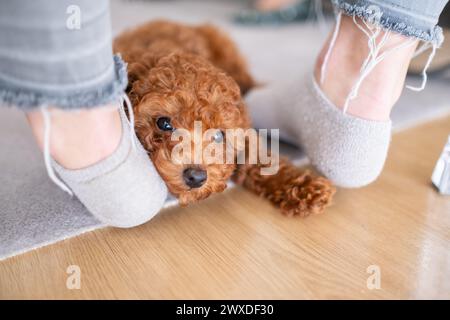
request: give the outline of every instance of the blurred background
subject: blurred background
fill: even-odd
[[[289,82],[311,70],[318,52],[334,22],[333,8],[329,0],[181,0],[111,0],[111,7],[113,31],[116,35],[125,29],[153,19],[167,19],[194,24],[205,23],[212,23],[227,31],[236,42],[249,63],[252,73],[257,80],[266,85],[276,82]],[[405,90],[392,116],[394,123],[398,129],[408,127],[414,124],[447,113],[450,94],[447,89],[450,84],[450,41],[444,41],[442,48],[438,51],[428,72],[429,80],[426,90],[417,93]],[[429,50],[412,61],[410,69],[410,76],[406,83],[416,85],[421,80],[420,75],[427,59]],[[450,40],[450,5],[447,4],[439,24],[444,27],[444,33]]]

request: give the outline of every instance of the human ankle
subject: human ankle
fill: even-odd
[[[352,17],[342,15],[341,22],[336,41],[327,62],[326,72],[322,83],[321,80],[321,70],[331,39],[328,39],[317,58],[314,70],[314,75],[321,88],[330,101],[339,108],[343,109],[352,88],[361,75],[361,66],[369,54],[368,38],[355,24]],[[368,75],[363,81],[354,99],[350,100],[348,104],[347,113],[363,119],[384,121],[389,119],[391,109],[400,96],[404,83],[408,66],[417,45],[417,41],[389,53]],[[381,50],[382,52],[403,44],[407,41],[414,41],[393,32],[388,35],[387,41]],[[378,43],[385,31],[381,31],[376,43]]]
[[[50,137],[50,154],[59,164],[68,169],[78,169],[92,165],[104,159],[113,153],[119,144],[122,134],[120,116],[118,110],[112,106],[107,106],[89,110],[69,111],[64,111],[57,109],[49,109],[51,130]],[[44,124],[42,115],[38,110],[27,114],[27,117],[41,150],[43,149],[44,141]]]

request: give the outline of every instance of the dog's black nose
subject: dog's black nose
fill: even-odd
[[[199,168],[188,168],[183,171],[183,177],[185,182],[189,187],[194,188],[198,188],[202,186],[206,180],[207,178],[207,171],[204,170]]]

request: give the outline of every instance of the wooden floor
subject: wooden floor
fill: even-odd
[[[398,298],[450,298],[450,197],[440,196],[430,185],[431,172],[450,130],[450,118],[445,118],[394,135],[385,171],[375,184],[361,190],[338,190],[334,205],[325,214],[304,219],[283,217],[266,202],[239,188],[226,192],[189,208],[166,210],[151,222],[130,230],[106,229],[96,231],[0,262],[0,298],[107,298],[257,298],[355,298],[359,299]],[[79,265],[81,272],[81,290],[66,289],[67,270],[68,265]],[[368,266],[378,266],[381,274],[381,289],[368,290]]]

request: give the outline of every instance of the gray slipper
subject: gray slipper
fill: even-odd
[[[122,108],[120,108],[122,127],[122,137],[119,145],[115,152],[107,158],[89,167],[77,170],[67,170],[53,160],[52,165],[59,176],[93,215],[101,221],[110,226],[126,228],[136,226],[148,221],[159,212],[167,197],[167,187],[157,172],[148,155],[137,139],[134,133],[130,128],[130,124]]]

